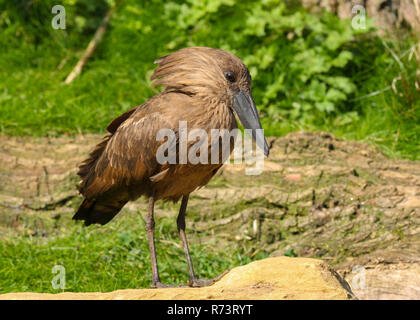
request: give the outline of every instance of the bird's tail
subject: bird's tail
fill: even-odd
[[[128,201],[124,200],[112,199],[84,199],[78,210],[72,219],[75,220],[84,220],[86,226],[94,223],[103,225],[109,222],[123,207]]]

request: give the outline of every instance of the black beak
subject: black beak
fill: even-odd
[[[267,142],[264,136],[258,135],[256,129],[262,129],[261,123],[258,114],[254,100],[251,93],[246,93],[243,91],[238,91],[240,92],[234,95],[234,109],[240,120],[245,129],[252,129],[252,138],[260,149],[263,150],[264,154],[268,157],[269,153],[269,150]]]

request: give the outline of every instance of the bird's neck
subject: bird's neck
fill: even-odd
[[[229,106],[229,102],[224,99],[216,98],[206,98],[208,99],[201,100],[198,106],[197,110],[200,115],[197,119],[202,119],[203,129],[224,129],[231,130],[237,128],[237,124],[233,109]]]

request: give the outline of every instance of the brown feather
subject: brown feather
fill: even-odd
[[[88,158],[82,162],[79,166],[79,170],[77,173],[81,178],[83,182],[82,183],[79,187],[79,191],[83,194],[83,191],[88,183],[89,179],[89,177],[88,179],[89,173],[93,173],[93,169],[96,164],[96,163],[106,147],[107,144],[112,135],[108,135],[103,138],[103,139],[95,148],[89,155],[89,158]]]
[[[82,180],[78,190],[86,197],[73,219],[84,220],[86,224],[97,223],[104,224],[113,218],[128,201],[136,199],[142,195],[149,196],[153,194],[156,200],[160,199],[176,201],[181,197],[208,183],[223,163],[211,164],[158,164],[155,153],[164,141],[156,141],[158,131],[163,128],[171,129],[177,132],[180,120],[187,121],[188,130],[197,128],[204,129],[210,136],[211,129],[224,129],[231,130],[238,127],[232,108],[232,97],[223,74],[223,70],[232,70],[239,76],[238,84],[250,87],[249,71],[238,58],[231,54],[221,50],[201,47],[194,47],[180,50],[156,60],[159,64],[152,77],[155,81],[154,85],[162,85],[166,88],[164,92],[155,96],[142,105],[129,110],[111,122],[107,128],[110,133],[96,147],[81,165],[78,173]],[[195,143],[189,142],[187,150]],[[208,145],[210,151],[211,145],[209,140]],[[233,149],[232,142],[229,152]]]
[[[111,133],[113,134],[124,121],[126,120],[137,110],[138,106],[127,111],[118,117],[113,120],[107,127],[106,130]]]

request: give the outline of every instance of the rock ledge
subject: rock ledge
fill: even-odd
[[[139,289],[118,290],[106,293],[95,292],[83,293],[73,293],[67,292],[55,294],[31,293],[11,293],[0,295],[0,300],[19,300],[23,299],[46,300],[99,300],[103,299],[112,300],[143,300],[154,299],[171,300],[192,299],[196,300],[207,299],[236,299],[240,300],[273,299],[355,299],[348,284],[333,270],[324,262],[320,260],[304,258],[274,257],[253,262],[246,265],[234,268],[219,281],[210,287],[202,288]]]

